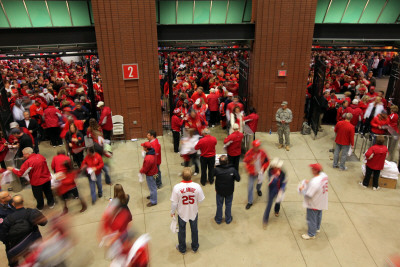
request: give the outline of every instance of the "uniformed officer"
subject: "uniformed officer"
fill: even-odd
[[[288,152],[290,149],[290,136],[289,138],[290,133],[290,129],[289,125],[292,121],[293,116],[292,115],[292,111],[288,108],[287,107],[288,103],[287,101],[283,101],[281,105],[282,107],[278,109],[277,113],[276,114],[276,119],[278,128],[279,144],[279,148],[283,148],[284,147],[283,140],[283,135],[285,135],[285,147]]]

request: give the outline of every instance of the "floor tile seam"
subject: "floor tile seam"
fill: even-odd
[[[339,259],[338,255],[337,255],[335,250],[329,239],[329,238],[325,230],[324,229],[323,225],[322,227],[323,231],[325,235],[332,250],[336,258],[338,263],[339,263],[340,266],[343,266]]]
[[[345,204],[349,204],[364,205],[383,206],[381,207],[395,207],[400,208],[400,205],[391,205],[383,204],[375,203],[359,202],[343,202],[345,201],[339,203]]]

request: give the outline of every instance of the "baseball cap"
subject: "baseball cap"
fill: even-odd
[[[287,101],[283,101],[281,104],[281,106],[288,105],[288,102]]]
[[[48,90],[47,89],[43,89],[43,93],[48,93]]]
[[[201,100],[200,99],[199,97],[195,102],[196,105],[199,105]]]
[[[233,93],[229,92],[227,95],[229,98],[229,96],[233,96]]]
[[[320,172],[323,170],[322,165],[318,163],[314,163],[316,164],[310,164],[309,167],[311,167],[311,168],[316,170]]]
[[[255,147],[260,147],[261,145],[261,144],[260,140],[255,140],[252,142],[252,146]]]
[[[19,126],[17,122],[11,122],[10,125],[10,129],[18,128],[18,126]]]
[[[370,90],[374,90],[375,88],[375,86],[371,86],[370,89]]]
[[[99,101],[97,105],[98,108],[102,106],[104,106],[104,102],[103,101]]]
[[[239,125],[236,123],[234,123],[233,126],[233,130],[235,130],[239,129]]]
[[[275,158],[271,161],[270,166],[270,167],[275,168],[281,168],[283,165],[283,161],[278,158]]]
[[[353,99],[352,104],[357,105],[359,102],[357,99]]]
[[[141,144],[141,146],[147,148],[147,149],[151,148],[151,143],[149,142],[145,142]]]
[[[174,109],[173,113],[176,114],[180,113],[182,111],[178,108],[177,108],[175,109]]]

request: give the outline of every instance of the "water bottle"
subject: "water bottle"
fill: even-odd
[[[270,128],[269,132],[270,136],[272,134],[272,130]]]

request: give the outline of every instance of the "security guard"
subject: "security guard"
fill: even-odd
[[[277,113],[276,114],[276,119],[278,128],[279,144],[279,148],[283,148],[284,147],[283,140],[283,135],[285,135],[285,147],[288,152],[290,149],[290,136],[289,138],[290,133],[290,129],[289,125],[292,121],[293,116],[292,115],[292,111],[288,108],[287,107],[288,103],[287,101],[283,101],[281,105],[282,107],[278,109]]]

